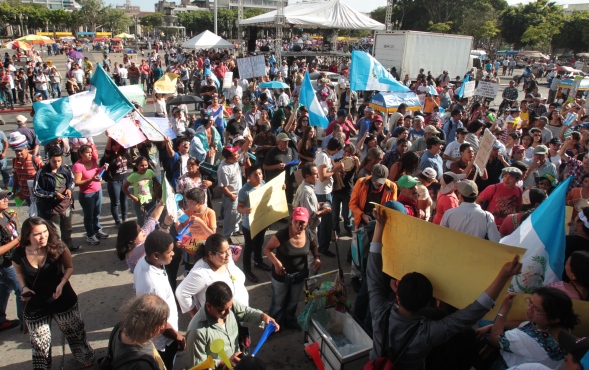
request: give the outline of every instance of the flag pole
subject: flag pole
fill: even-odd
[[[148,123],[153,128],[165,138],[166,136],[159,128],[150,121],[137,109],[135,109],[135,112],[144,119],[144,121]]]
[[[350,83],[349,102],[348,115],[352,114],[351,113],[352,103],[352,95],[351,82],[352,66],[352,62],[353,58],[351,56],[350,58],[350,63],[348,75],[349,85]],[[354,119],[355,121],[355,118]]]

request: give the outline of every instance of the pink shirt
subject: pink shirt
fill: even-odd
[[[448,193],[450,194],[445,194],[439,193],[438,199],[436,205],[436,213],[433,220],[434,224],[440,225],[444,213],[450,209],[458,207],[459,203],[457,198],[454,192]]]
[[[88,169],[79,161],[74,164],[71,171],[75,174],[80,172],[82,175],[82,181],[93,177],[99,174],[100,168],[95,160],[92,160],[92,168]],[[83,185],[79,186],[81,192],[85,194],[89,194],[97,192],[102,190],[101,183],[100,181],[91,181]]]

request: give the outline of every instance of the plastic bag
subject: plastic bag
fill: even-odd
[[[311,300],[296,320],[304,331],[308,331],[311,323],[311,320],[315,320],[321,324],[325,325],[329,322],[330,318],[325,307],[325,297],[320,298]]]

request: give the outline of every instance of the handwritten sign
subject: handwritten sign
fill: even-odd
[[[480,96],[486,98],[495,99],[499,90],[499,84],[490,82],[488,81],[479,81],[479,83],[474,94],[476,96]]]
[[[464,88],[463,97],[468,98],[473,96],[474,94],[476,81],[469,81],[464,84]]]
[[[232,84],[233,76],[233,72],[226,72],[224,76],[223,81],[222,87],[223,89],[227,89],[231,88]]]
[[[485,169],[492,150],[492,148],[497,138],[486,128],[484,134],[480,142],[479,149],[476,154],[474,161],[474,163],[477,167],[481,176]]]
[[[171,127],[169,123],[168,118],[162,117],[148,117],[149,121],[157,127],[162,132],[171,139],[173,139],[177,137],[175,133]],[[155,129],[141,117],[139,117],[140,125],[141,130],[149,141],[164,141],[164,137]]]
[[[112,127],[107,130],[106,131],[107,136],[114,140],[118,143],[125,148],[129,148],[138,144],[145,141],[146,137],[143,133],[131,119],[127,117],[125,117],[118,122]]]
[[[288,205],[285,192],[282,188],[285,183],[285,170],[276,177],[256,190],[249,193],[249,198],[251,210],[249,217],[251,234],[252,238],[265,228],[285,217],[289,216]]]
[[[247,79],[266,75],[265,59],[263,55],[257,55],[257,56],[242,58],[238,58],[237,61],[238,68],[239,70],[240,78],[245,78]]]

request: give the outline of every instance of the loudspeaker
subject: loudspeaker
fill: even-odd
[[[256,48],[256,40],[255,38],[251,38],[247,40],[247,51],[250,52],[255,52]]]
[[[299,45],[294,45],[292,49],[295,52],[301,52],[301,46]]]
[[[260,46],[260,51],[265,52],[269,52],[270,50],[269,46],[267,45],[262,45],[264,46]]]

